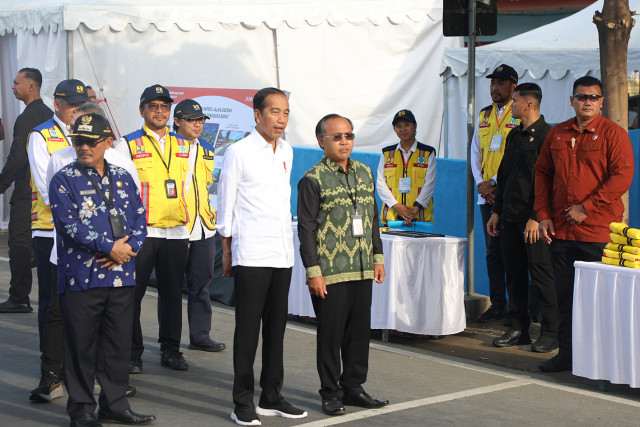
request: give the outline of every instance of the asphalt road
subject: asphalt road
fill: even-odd
[[[355,426],[423,425],[500,426],[504,425],[535,426],[596,425],[637,426],[640,415],[640,390],[614,384],[608,393],[599,392],[596,381],[575,377],[569,373],[544,374],[537,371],[535,364],[551,356],[531,353],[526,346],[498,350],[491,345],[491,339],[502,334],[506,327],[499,322],[482,325],[473,323],[462,333],[440,339],[408,335],[391,335],[389,343],[381,342],[379,331],[372,334],[369,376],[365,389],[374,396],[389,399],[392,403],[383,409],[369,410],[347,407],[347,415],[331,418],[322,414],[318,392],[319,385],[315,365],[315,329],[312,323],[290,320],[285,340],[285,379],[283,394],[291,403],[308,411],[308,417],[301,420],[261,417],[263,426],[324,425],[343,424]],[[143,374],[131,376],[130,383],[137,387],[138,394],[129,400],[135,411],[154,414],[158,419],[153,426],[217,426],[234,425],[229,416],[232,410],[231,391],[233,376],[232,363],[233,309],[220,305],[214,306],[212,335],[217,340],[227,343],[228,349],[217,354],[188,350],[183,343],[184,356],[191,366],[188,371],[177,372],[161,366],[157,338],[156,295],[150,291],[143,300],[142,319],[145,346]],[[65,411],[66,397],[42,404],[28,402],[29,391],[37,385],[39,378],[39,355],[36,313],[28,314],[0,314],[0,426],[62,426],[70,424]],[[8,297],[9,270],[6,249],[6,233],[0,233],[0,302]],[[186,302],[183,314],[183,337],[187,337]],[[260,371],[260,355],[259,351],[255,366],[257,378]],[[260,385],[256,384],[256,404]],[[37,284],[31,295],[37,295]]]

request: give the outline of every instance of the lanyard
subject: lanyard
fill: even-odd
[[[505,108],[505,110],[501,116],[502,120],[499,119],[497,113],[498,115],[498,109],[496,104],[496,109],[495,107],[494,111],[496,122],[498,126],[498,130],[499,130],[507,116],[510,112],[512,108],[512,107],[510,104],[508,108]]]
[[[170,150],[169,151],[169,159],[168,163],[166,162],[165,161],[163,156],[156,145],[153,138],[145,132],[145,136],[149,139],[160,158],[167,170],[168,176],[170,179],[170,170],[169,172],[170,165],[172,158],[172,150],[171,139],[170,135],[165,135],[165,142],[168,136],[169,142],[168,140]]]
[[[109,198],[107,198],[103,191],[97,184],[90,176],[87,172],[83,165],[81,165],[78,161],[76,162],[77,166],[80,171],[89,181],[96,190],[100,196],[108,206],[110,210],[114,208],[114,204],[113,203],[114,199],[112,187],[112,178],[109,170],[109,166],[106,160],[104,162],[105,167],[105,171],[109,178]]]
[[[357,198],[357,182],[354,188],[354,194],[351,193],[351,188],[349,182],[349,177],[348,173],[345,173],[345,176],[347,185],[345,186],[340,180],[338,174],[325,162],[322,163],[324,163],[334,175],[337,179],[340,184],[346,189],[347,189],[347,193],[349,197],[352,202],[354,209],[357,213],[357,206],[356,202]],[[354,173],[355,175],[355,168],[353,168]]]

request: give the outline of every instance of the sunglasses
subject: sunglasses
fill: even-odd
[[[96,140],[87,138],[77,137],[73,137],[72,140],[73,144],[78,147],[81,147],[82,145],[86,145],[91,148],[94,148],[99,144],[107,138],[104,138]]]
[[[151,112],[155,112],[159,110],[160,108],[163,112],[167,112],[170,111],[171,105],[166,103],[148,103],[146,104],[145,104]]]
[[[206,120],[205,118],[199,118],[195,119],[187,118],[181,118],[181,120],[183,120],[191,124],[204,124]]]
[[[355,136],[355,133],[347,133],[343,134],[327,135],[322,135],[323,138],[332,138],[334,142],[338,142],[345,138],[348,140],[354,140]]]
[[[574,97],[572,98],[576,99],[581,102],[584,102],[588,100],[594,102],[604,97],[601,95],[593,94],[589,95],[585,94],[576,94],[572,96]]]

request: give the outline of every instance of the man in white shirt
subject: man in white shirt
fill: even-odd
[[[180,351],[180,344],[182,328],[182,287],[187,258],[189,235],[187,226],[188,216],[184,190],[188,169],[188,141],[170,131],[167,125],[170,115],[172,99],[168,90],[157,84],[146,88],[141,95],[139,111],[144,121],[142,128],[125,136],[115,145],[115,149],[132,159],[138,171],[142,189],[141,196],[147,215],[147,238],[136,258],[136,277],[137,281],[131,354],[130,374],[138,374],[142,372],[143,337],[140,320],[141,304],[152,272],[155,268],[159,298],[158,304],[159,338],[161,354],[161,365],[174,370],[188,370],[188,364]]]
[[[487,322],[495,318],[500,318],[506,315],[507,310],[505,270],[502,260],[499,237],[492,237],[487,230],[487,224],[491,216],[496,186],[497,172],[504,153],[507,134],[521,122],[517,119],[513,118],[511,114],[512,98],[514,90],[518,82],[517,72],[511,67],[506,64],[502,64],[486,77],[491,79],[490,88],[492,104],[482,109],[476,122],[471,148],[471,166],[473,175],[477,185],[478,201],[482,217],[483,231],[485,236],[487,269],[488,273],[491,305],[485,312],[478,317],[477,322]]]
[[[77,79],[64,80],[57,85],[54,94],[54,106],[55,114],[51,119],[35,127],[30,133],[28,139],[27,152],[31,173],[31,190],[32,194],[31,217],[31,225],[33,246],[36,260],[38,283],[38,299],[39,303],[38,314],[38,323],[40,339],[40,352],[44,351],[45,336],[44,332],[46,318],[52,295],[52,281],[56,281],[50,260],[50,256],[54,241],[54,234],[51,210],[47,204],[48,198],[48,188],[45,181],[48,164],[51,154],[58,150],[72,145],[69,138],[69,125],[78,107],[88,100],[84,84]],[[43,370],[39,388],[38,397],[34,400],[49,400],[62,396],[61,378],[50,370]],[[34,396],[32,392],[30,399]]]
[[[201,105],[192,99],[186,99],[177,104],[174,110],[174,131],[189,141],[189,171],[185,184],[189,221],[188,226],[190,230],[187,274],[189,335],[190,339],[189,349],[213,352],[218,352],[226,349],[226,344],[216,341],[210,337],[212,314],[209,287],[214,275],[214,260],[216,251],[215,238],[215,210],[211,207],[208,186],[213,181],[214,159],[214,147],[204,140],[199,140],[205,121],[210,118],[202,112]]]
[[[294,253],[290,206],[290,177],[293,155],[292,147],[281,138],[289,120],[289,103],[283,92],[275,88],[266,88],[257,92],[253,99],[255,130],[247,137],[231,146],[225,153],[218,188],[218,219],[216,228],[220,234],[223,247],[223,277],[235,276],[236,324],[234,336],[234,375],[233,398],[235,408],[230,417],[239,425],[261,425],[258,415],[302,418],[307,416],[306,412],[289,404],[280,393],[283,383],[283,343],[288,311],[288,295],[294,259]],[[262,391],[258,408],[254,407],[254,379],[253,366],[259,338],[261,319],[263,340],[262,353],[262,370],[260,380]]]

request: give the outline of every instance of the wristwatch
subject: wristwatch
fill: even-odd
[[[492,187],[496,187],[497,184],[495,180],[494,179],[490,179],[489,182],[490,186]]]

